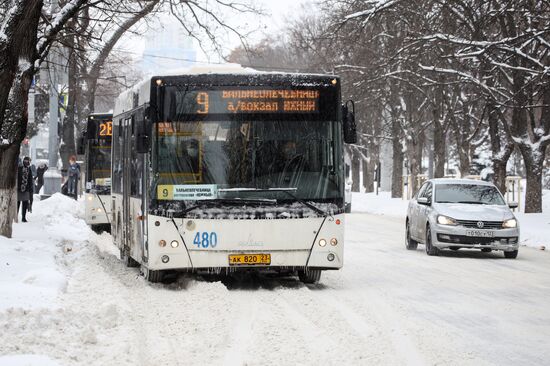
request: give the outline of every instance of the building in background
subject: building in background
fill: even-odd
[[[152,74],[169,70],[180,69],[188,67],[196,61],[197,53],[194,46],[193,40],[182,28],[180,24],[174,21],[165,21],[157,30],[150,32],[145,36],[146,40],[141,63],[141,69],[146,74]]]

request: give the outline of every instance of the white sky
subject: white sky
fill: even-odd
[[[232,24],[246,25],[250,29],[258,29],[253,35],[247,38],[248,44],[254,44],[269,34],[274,35],[278,34],[285,27],[289,20],[297,18],[303,11],[303,6],[307,4],[311,4],[312,0],[249,0],[249,3],[264,10],[267,16],[260,16],[253,14],[244,14],[237,19],[231,19]],[[141,54],[144,49],[144,43],[143,38],[136,36],[130,36],[119,43],[119,48],[129,50],[135,53]],[[224,43],[226,46],[225,55],[231,49],[240,46],[240,40],[236,35],[228,33]],[[219,57],[214,53],[209,54],[209,57],[203,53],[197,45],[197,58],[200,62],[209,60],[213,62],[221,61]],[[158,21],[170,21],[170,19],[163,20],[162,18]],[[307,6],[313,8],[313,4]]]

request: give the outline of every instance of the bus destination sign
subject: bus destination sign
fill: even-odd
[[[199,114],[206,115],[210,114],[251,113],[319,113],[320,90],[306,89],[295,90],[287,89],[236,89],[234,90],[188,91],[177,91],[177,100],[182,102],[177,104],[177,114]]]

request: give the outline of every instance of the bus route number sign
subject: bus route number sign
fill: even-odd
[[[191,114],[206,115],[210,114],[267,113],[319,113],[319,106],[320,90],[310,89],[301,89],[297,90],[291,89],[237,89],[233,90],[219,90],[184,92],[178,92],[177,98],[184,103],[179,104],[177,114]]]
[[[112,136],[112,121],[107,121],[105,122],[101,122],[99,125],[99,136],[102,137]]]

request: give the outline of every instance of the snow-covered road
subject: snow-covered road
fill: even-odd
[[[91,235],[87,242],[59,245],[56,260],[69,280],[54,307],[13,308],[0,312],[0,355],[32,354],[43,355],[55,364],[64,365],[221,365],[292,364],[315,365],[503,365],[508,364],[545,365],[550,357],[550,254],[530,248],[521,248],[518,260],[505,260],[501,253],[452,252],[440,257],[427,257],[421,245],[416,252],[405,251],[403,240],[403,224],[401,219],[376,215],[355,213],[347,216],[345,265],[341,271],[324,273],[319,285],[306,286],[292,278],[279,279],[259,278],[220,281],[193,276],[183,276],[173,283],[151,285],[144,281],[137,269],[127,269],[118,261],[108,235]],[[0,359],[0,365],[18,361],[12,356]]]

